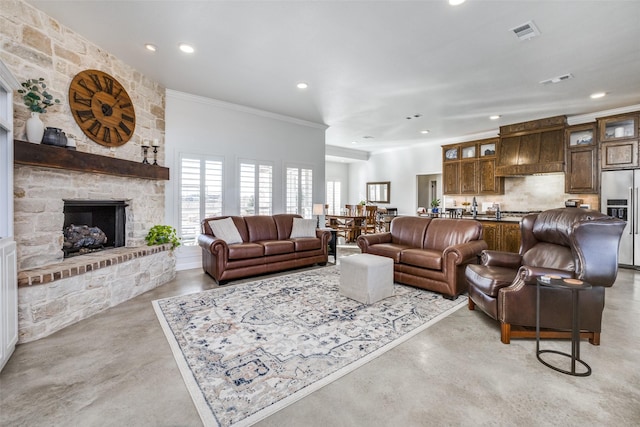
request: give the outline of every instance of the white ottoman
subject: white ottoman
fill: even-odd
[[[366,304],[370,304],[390,296],[394,296],[393,261],[391,258],[368,254],[359,254],[346,257],[340,259],[341,266],[340,269],[341,274],[339,290],[342,295]]]

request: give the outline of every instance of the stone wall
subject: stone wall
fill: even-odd
[[[61,104],[52,107],[41,117],[46,126],[56,127],[77,137],[77,150],[134,161],[142,161],[141,143],[145,139],[160,139],[159,164],[164,165],[165,89],[101,48],[22,0],[3,0],[0,12],[0,57],[19,81],[43,76],[52,95],[61,100]],[[15,165],[15,238],[18,248],[18,269],[33,268],[62,259],[63,198],[81,199],[128,200],[130,205],[127,209],[127,247],[141,245],[149,228],[164,221],[164,181],[150,181]],[[77,73],[87,69],[97,69],[112,75],[124,86],[133,101],[136,114],[136,127],[133,137],[128,143],[116,148],[105,147],[88,139],[76,124],[67,101],[70,82]],[[17,92],[14,99],[14,126],[16,138],[25,140],[25,121],[31,115]]]

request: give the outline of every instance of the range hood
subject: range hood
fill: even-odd
[[[497,156],[495,175],[501,177],[532,175],[564,172],[564,133],[566,122],[566,116],[559,116],[544,119],[500,127],[500,139]]]

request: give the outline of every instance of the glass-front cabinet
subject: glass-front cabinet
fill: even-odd
[[[640,167],[638,131],[640,112],[634,112],[628,114],[606,117],[598,119],[598,133],[601,153],[600,154],[602,170],[610,170],[636,168]]]

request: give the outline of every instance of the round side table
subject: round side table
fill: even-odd
[[[590,367],[587,363],[580,359],[580,321],[579,298],[579,292],[592,287],[589,283],[575,279],[569,279],[557,278],[550,276],[541,276],[537,278],[536,319],[536,357],[542,364],[562,373],[575,376],[589,376],[592,372]],[[540,350],[540,287],[546,287],[571,291],[572,297],[572,319],[571,342],[571,354],[555,350],[548,349],[544,350]],[[571,358],[571,370],[566,370],[553,365],[546,361],[540,356],[545,353],[554,353]],[[576,372],[576,363],[580,364],[587,370],[583,372]]]

